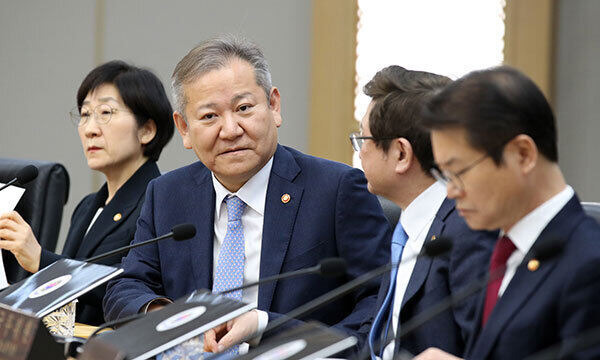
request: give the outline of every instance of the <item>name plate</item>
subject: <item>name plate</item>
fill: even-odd
[[[63,352],[63,348],[60,344],[56,343],[43,324],[40,319],[31,314],[0,304],[0,359],[14,360],[55,359],[64,359]]]

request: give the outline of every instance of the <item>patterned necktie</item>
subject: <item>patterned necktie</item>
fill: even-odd
[[[383,351],[385,339],[387,339],[387,335],[393,314],[392,313],[392,305],[395,292],[396,278],[403,250],[408,238],[399,220],[392,237],[391,252],[391,261],[394,265],[390,273],[390,285],[388,291],[380,309],[373,322],[372,327],[369,333],[368,341],[372,360],[377,359],[375,345],[380,345],[379,357]],[[381,336],[383,331],[383,337]]]
[[[213,293],[219,292],[243,285],[243,277],[245,258],[245,243],[241,218],[246,204],[236,196],[232,196],[225,198],[228,216],[227,231],[219,252],[213,284]],[[194,337],[158,355],[156,360],[175,360],[190,359],[194,360],[203,358],[204,354],[202,347],[202,342],[199,337]],[[237,356],[239,353],[239,345],[234,345],[223,352],[223,356]],[[222,295],[240,301],[242,300],[242,290]]]
[[[220,249],[218,257],[216,270],[214,275],[213,288],[213,294],[219,292],[243,285],[244,275],[245,251],[245,244],[242,221],[241,219],[246,205],[243,201],[236,196],[227,196],[225,200],[227,208],[228,218],[226,235]],[[240,301],[242,300],[242,290],[238,290],[224,295],[225,296]],[[239,353],[239,346],[235,345],[225,351],[229,354],[236,355]]]
[[[504,236],[498,240],[492,254],[489,267],[490,279],[487,286],[486,295],[484,306],[484,310],[482,318],[482,328],[484,327],[498,299],[498,295],[502,282],[506,268],[506,263],[511,254],[517,249],[508,236]]]

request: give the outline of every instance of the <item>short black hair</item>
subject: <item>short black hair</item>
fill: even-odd
[[[397,138],[402,137],[409,141],[416,157],[423,171],[429,174],[429,169],[433,166],[434,162],[429,131],[420,125],[422,108],[435,92],[444,87],[452,81],[447,77],[427,72],[408,70],[400,66],[393,65],[380,70],[363,88],[365,94],[372,98],[374,103],[369,118],[369,128],[373,137],[380,140],[375,140],[376,145],[387,152],[392,141],[383,139]]]
[[[144,146],[143,154],[153,161],[157,161],[163,149],[173,136],[174,126],[172,119],[173,110],[164,89],[162,82],[150,70],[139,68],[122,61],[114,60],[101,65],[93,69],[84,79],[77,92],[77,105],[80,112],[84,100],[88,94],[105,84],[112,84],[117,88],[124,103],[134,114],[139,127],[143,126],[150,118],[154,121],[157,129],[156,134],[152,140]]]
[[[457,80],[430,100],[424,109],[423,124],[430,129],[441,129],[451,127],[465,128],[467,139],[474,148],[482,150],[492,158],[497,165],[501,164],[504,145],[519,134],[526,134],[532,138],[541,154],[550,161],[558,162],[556,122],[551,107],[541,91],[532,80],[517,70],[506,65],[489,69],[472,72]]]

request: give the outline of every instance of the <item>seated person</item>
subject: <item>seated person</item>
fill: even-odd
[[[171,119],[172,109],[161,82],[152,72],[118,61],[111,61],[92,70],[83,81],[77,93],[77,108],[71,112],[71,117],[77,129],[89,168],[103,173],[106,181],[99,191],[83,198],[74,211],[62,255],[41,248],[30,227],[16,211],[0,215],[0,248],[11,251],[25,270],[34,273],[62,258],[85,259],[129,244],[133,238],[148,181],[161,175],[156,163],[163,148],[170,140],[175,129]],[[103,323],[102,300],[106,286],[102,286],[81,297],[77,306],[76,321],[94,325]],[[119,263],[122,255],[116,255],[99,262],[110,266]]]
[[[431,99],[425,109],[425,124],[430,129],[434,157],[440,171],[436,176],[447,184],[447,195],[456,201],[457,208],[472,229],[501,229],[488,266],[491,274],[487,289],[480,295],[474,325],[474,337],[467,347],[465,359],[523,359],[551,346],[564,344],[598,326],[600,322],[600,308],[597,303],[600,293],[600,227],[594,219],[586,215],[574,190],[566,183],[558,163],[556,122],[550,106],[542,93],[532,81],[520,72],[509,67],[499,67],[471,73],[457,80]],[[600,359],[600,346],[591,342],[588,347],[569,354],[556,351],[546,358]],[[562,251],[552,258],[538,260],[535,255],[535,248],[557,242],[563,242]],[[417,359],[457,359],[437,348],[432,348],[419,355]]]
[[[199,289],[223,290],[273,275],[312,266],[327,257],[344,257],[349,264],[346,278],[329,279],[307,276],[266,284],[230,294],[235,299],[257,303],[258,308],[233,320],[230,327],[221,326],[206,333],[205,342],[208,350],[215,351],[230,347],[268,322],[368,271],[388,262],[391,231],[376,197],[368,193],[363,173],[346,165],[306,155],[278,143],[277,129],[282,124],[279,90],[271,85],[271,78],[267,63],[259,48],[245,40],[229,36],[223,36],[203,43],[190,51],[176,66],[173,76],[175,107],[174,119],[185,147],[194,151],[200,161],[166,174],[150,182],[135,237],[134,244],[167,232],[177,223],[193,223],[198,231],[194,238],[179,243],[171,239],[134,249],[123,260],[124,274],[109,282],[104,302],[105,317],[110,320],[149,310]],[[374,307],[378,284],[374,282],[341,299],[314,312],[307,317],[355,334]]]
[[[472,313],[477,297],[471,296],[457,306],[442,313],[413,332],[402,338],[397,349],[392,340],[402,324],[453,294],[485,273],[495,238],[494,233],[471,231],[456,210],[454,201],[447,198],[445,186],[435,180],[429,171],[434,161],[428,131],[420,126],[422,107],[433,94],[451,82],[450,78],[426,72],[407,70],[399,66],[390,66],[378,72],[364,87],[364,91],[372,100],[361,122],[361,134],[353,134],[351,138],[360,156],[370,192],[383,196],[397,204],[403,210],[392,239],[392,261],[400,264],[390,275],[384,277],[373,319],[363,325],[364,330],[369,331],[369,347],[372,358],[391,359],[401,348],[411,353],[419,353],[434,345],[452,354],[462,355],[472,327]],[[453,243],[453,249],[448,253],[432,259],[427,257],[413,258],[421,252],[424,244],[440,237],[449,237]]]

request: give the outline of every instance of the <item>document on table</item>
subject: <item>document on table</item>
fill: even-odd
[[[0,191],[0,214],[3,214],[12,211],[16,206],[26,189],[14,186],[10,186]],[[0,255],[0,289],[2,289],[9,285],[7,281],[6,273],[1,254]],[[0,187],[4,185],[3,183],[0,183]],[[6,251],[5,249],[0,251]]]

